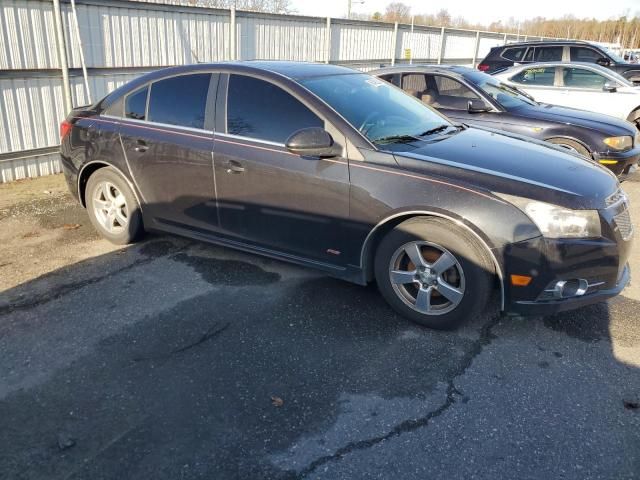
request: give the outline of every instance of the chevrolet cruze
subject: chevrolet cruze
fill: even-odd
[[[596,302],[618,294],[630,280],[627,262],[633,234],[627,200],[615,176],[599,165],[540,141],[456,124],[398,88],[366,74],[338,66],[302,63],[258,61],[181,66],[149,73],[121,87],[96,104],[74,110],[61,125],[61,154],[68,186],[86,208],[94,227],[110,241],[123,245],[139,239],[146,230],[164,231],[320,269],[331,275],[363,285],[375,281],[388,303],[405,317],[433,328],[451,328],[486,307],[493,289],[497,287],[503,312],[542,315]]]

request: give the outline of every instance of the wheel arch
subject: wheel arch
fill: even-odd
[[[592,159],[593,157],[593,150],[583,141],[575,137],[567,135],[550,135],[543,140],[549,142],[554,139],[569,140],[577,143],[586,149]]]
[[[501,306],[502,311],[505,306],[505,290],[503,270],[487,239],[483,236],[479,230],[452,215],[440,212],[419,209],[398,212],[386,217],[375,225],[366,237],[361,251],[360,262],[365,281],[368,282],[374,280],[374,274],[373,270],[375,254],[380,242],[388,232],[401,223],[412,218],[421,217],[432,217],[441,218],[449,221],[459,227],[464,229],[470,233],[476,238],[491,260],[500,284]]]
[[[78,174],[78,186],[77,184],[78,197],[82,206],[86,208],[86,200],[85,196],[86,192],[86,186],[89,179],[95,172],[103,168],[110,167],[120,175],[127,183],[131,189],[141,209],[142,209],[142,204],[137,192],[132,183],[129,179],[119,168],[108,162],[103,160],[95,160],[86,163],[80,170]]]

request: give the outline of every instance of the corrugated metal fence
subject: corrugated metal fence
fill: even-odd
[[[270,14],[122,0],[76,0],[77,26],[69,0],[61,0],[62,29],[69,72],[69,97],[73,107],[89,103],[82,75],[80,45],[84,54],[91,98],[94,102],[122,84],[149,70],[172,65],[229,60],[266,59],[298,60],[342,64],[365,70],[392,63],[417,62],[473,64],[485,56],[491,47],[516,40],[516,35],[350,20]],[[65,116],[65,85],[62,78],[63,59],[57,50],[55,9],[51,0],[2,0],[0,10],[0,177],[2,182],[59,172],[60,168],[57,152],[59,123]]]

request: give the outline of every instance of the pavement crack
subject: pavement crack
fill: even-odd
[[[462,358],[458,367],[448,379],[446,393],[446,399],[442,405],[419,418],[407,420],[397,425],[390,431],[384,435],[350,443],[337,450],[332,454],[318,458],[297,474],[296,478],[304,478],[323,465],[340,459],[353,452],[368,449],[385,441],[403,434],[415,431],[429,425],[432,420],[442,415],[453,405],[457,402],[457,398],[463,394],[454,386],[455,379],[465,374],[467,370],[472,364],[475,358],[482,353],[483,349],[491,343],[496,337],[492,332],[493,327],[499,323],[500,317],[496,314],[481,328],[479,337]]]
[[[174,349],[167,353],[155,355],[135,357],[133,359],[134,362],[148,361],[153,360],[166,360],[175,355],[183,353],[196,347],[208,341],[213,339],[223,333],[232,323],[228,322],[221,326],[217,322],[209,328],[202,336],[195,341]]]

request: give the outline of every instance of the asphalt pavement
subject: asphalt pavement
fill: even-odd
[[[59,199],[52,202],[43,231],[55,228],[62,259],[0,291],[0,479],[528,479],[640,479],[640,299],[635,284],[613,301],[547,318],[502,318],[492,308],[454,332],[437,332],[416,326],[390,311],[373,286],[365,288],[329,278],[311,270],[174,237],[153,235],[141,244],[121,249],[106,247],[98,237],[80,233],[88,223],[84,212]],[[0,246],[0,271],[30,271],[32,259],[15,254],[8,259]],[[27,222],[17,213],[4,213],[0,227]],[[640,203],[640,182],[629,181],[624,187]],[[54,222],[57,203],[64,207],[64,228]],[[34,250],[52,248],[50,237]],[[65,235],[78,235],[77,242],[63,240]],[[632,263],[639,262],[637,246]]]

